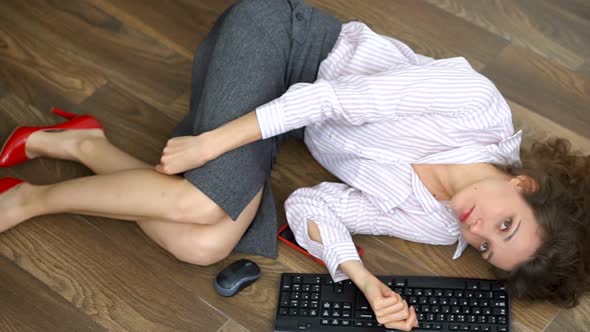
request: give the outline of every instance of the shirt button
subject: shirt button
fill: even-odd
[[[295,15],[295,16],[298,21],[302,21],[304,18],[303,14],[301,12],[297,12]]]

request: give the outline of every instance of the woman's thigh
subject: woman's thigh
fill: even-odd
[[[188,224],[173,224],[169,225],[170,231],[162,234],[168,238],[161,239],[164,247],[180,260],[193,264],[204,266],[216,263],[229,255],[242,237],[256,216],[258,208],[260,205],[263,189],[260,189],[256,195],[246,207],[235,221],[228,217],[224,218],[218,223],[210,225]]]

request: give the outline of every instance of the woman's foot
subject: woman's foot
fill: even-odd
[[[39,131],[35,132],[28,137],[25,148],[26,155],[30,159],[40,156],[66,160],[79,161],[76,157],[81,145],[86,141],[100,139],[107,139],[102,129],[68,129],[66,130],[57,130]]]
[[[34,186],[26,182],[23,182],[8,190],[0,194],[0,211],[2,211],[0,222],[0,233],[1,233],[17,225],[31,217],[27,207],[32,200],[32,197]]]

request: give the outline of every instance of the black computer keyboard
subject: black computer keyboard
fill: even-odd
[[[509,294],[502,283],[493,280],[441,277],[409,276],[378,276],[379,279],[401,295],[407,302],[415,307],[420,325],[411,331],[485,331],[496,332],[511,331],[511,306]],[[339,331],[364,332],[397,331],[393,329],[388,329],[378,323],[368,302],[362,293],[350,280],[334,283],[329,274],[302,274],[282,273],[274,328],[275,332],[291,331],[326,332]]]

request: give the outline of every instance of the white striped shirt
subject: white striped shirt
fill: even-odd
[[[477,72],[461,57],[437,60],[416,54],[405,44],[395,39],[377,34],[360,21],[344,24],[334,48],[320,66],[316,82],[293,84],[283,96],[259,107],[256,111],[263,139],[305,126],[305,143],[316,160],[345,183],[323,183],[315,187],[296,190],[285,203],[288,222],[300,245],[325,262],[334,280],[339,281],[348,278],[338,267],[347,260],[360,260],[350,234],[387,235],[418,242],[440,245],[458,244],[454,258],[459,257],[467,245],[459,230],[458,219],[446,201],[436,201],[412,168],[412,164],[461,164],[481,162],[503,164],[518,164],[521,132],[514,133],[510,109],[493,83]],[[307,220],[313,220],[318,224],[323,244],[311,240],[307,232]]]

